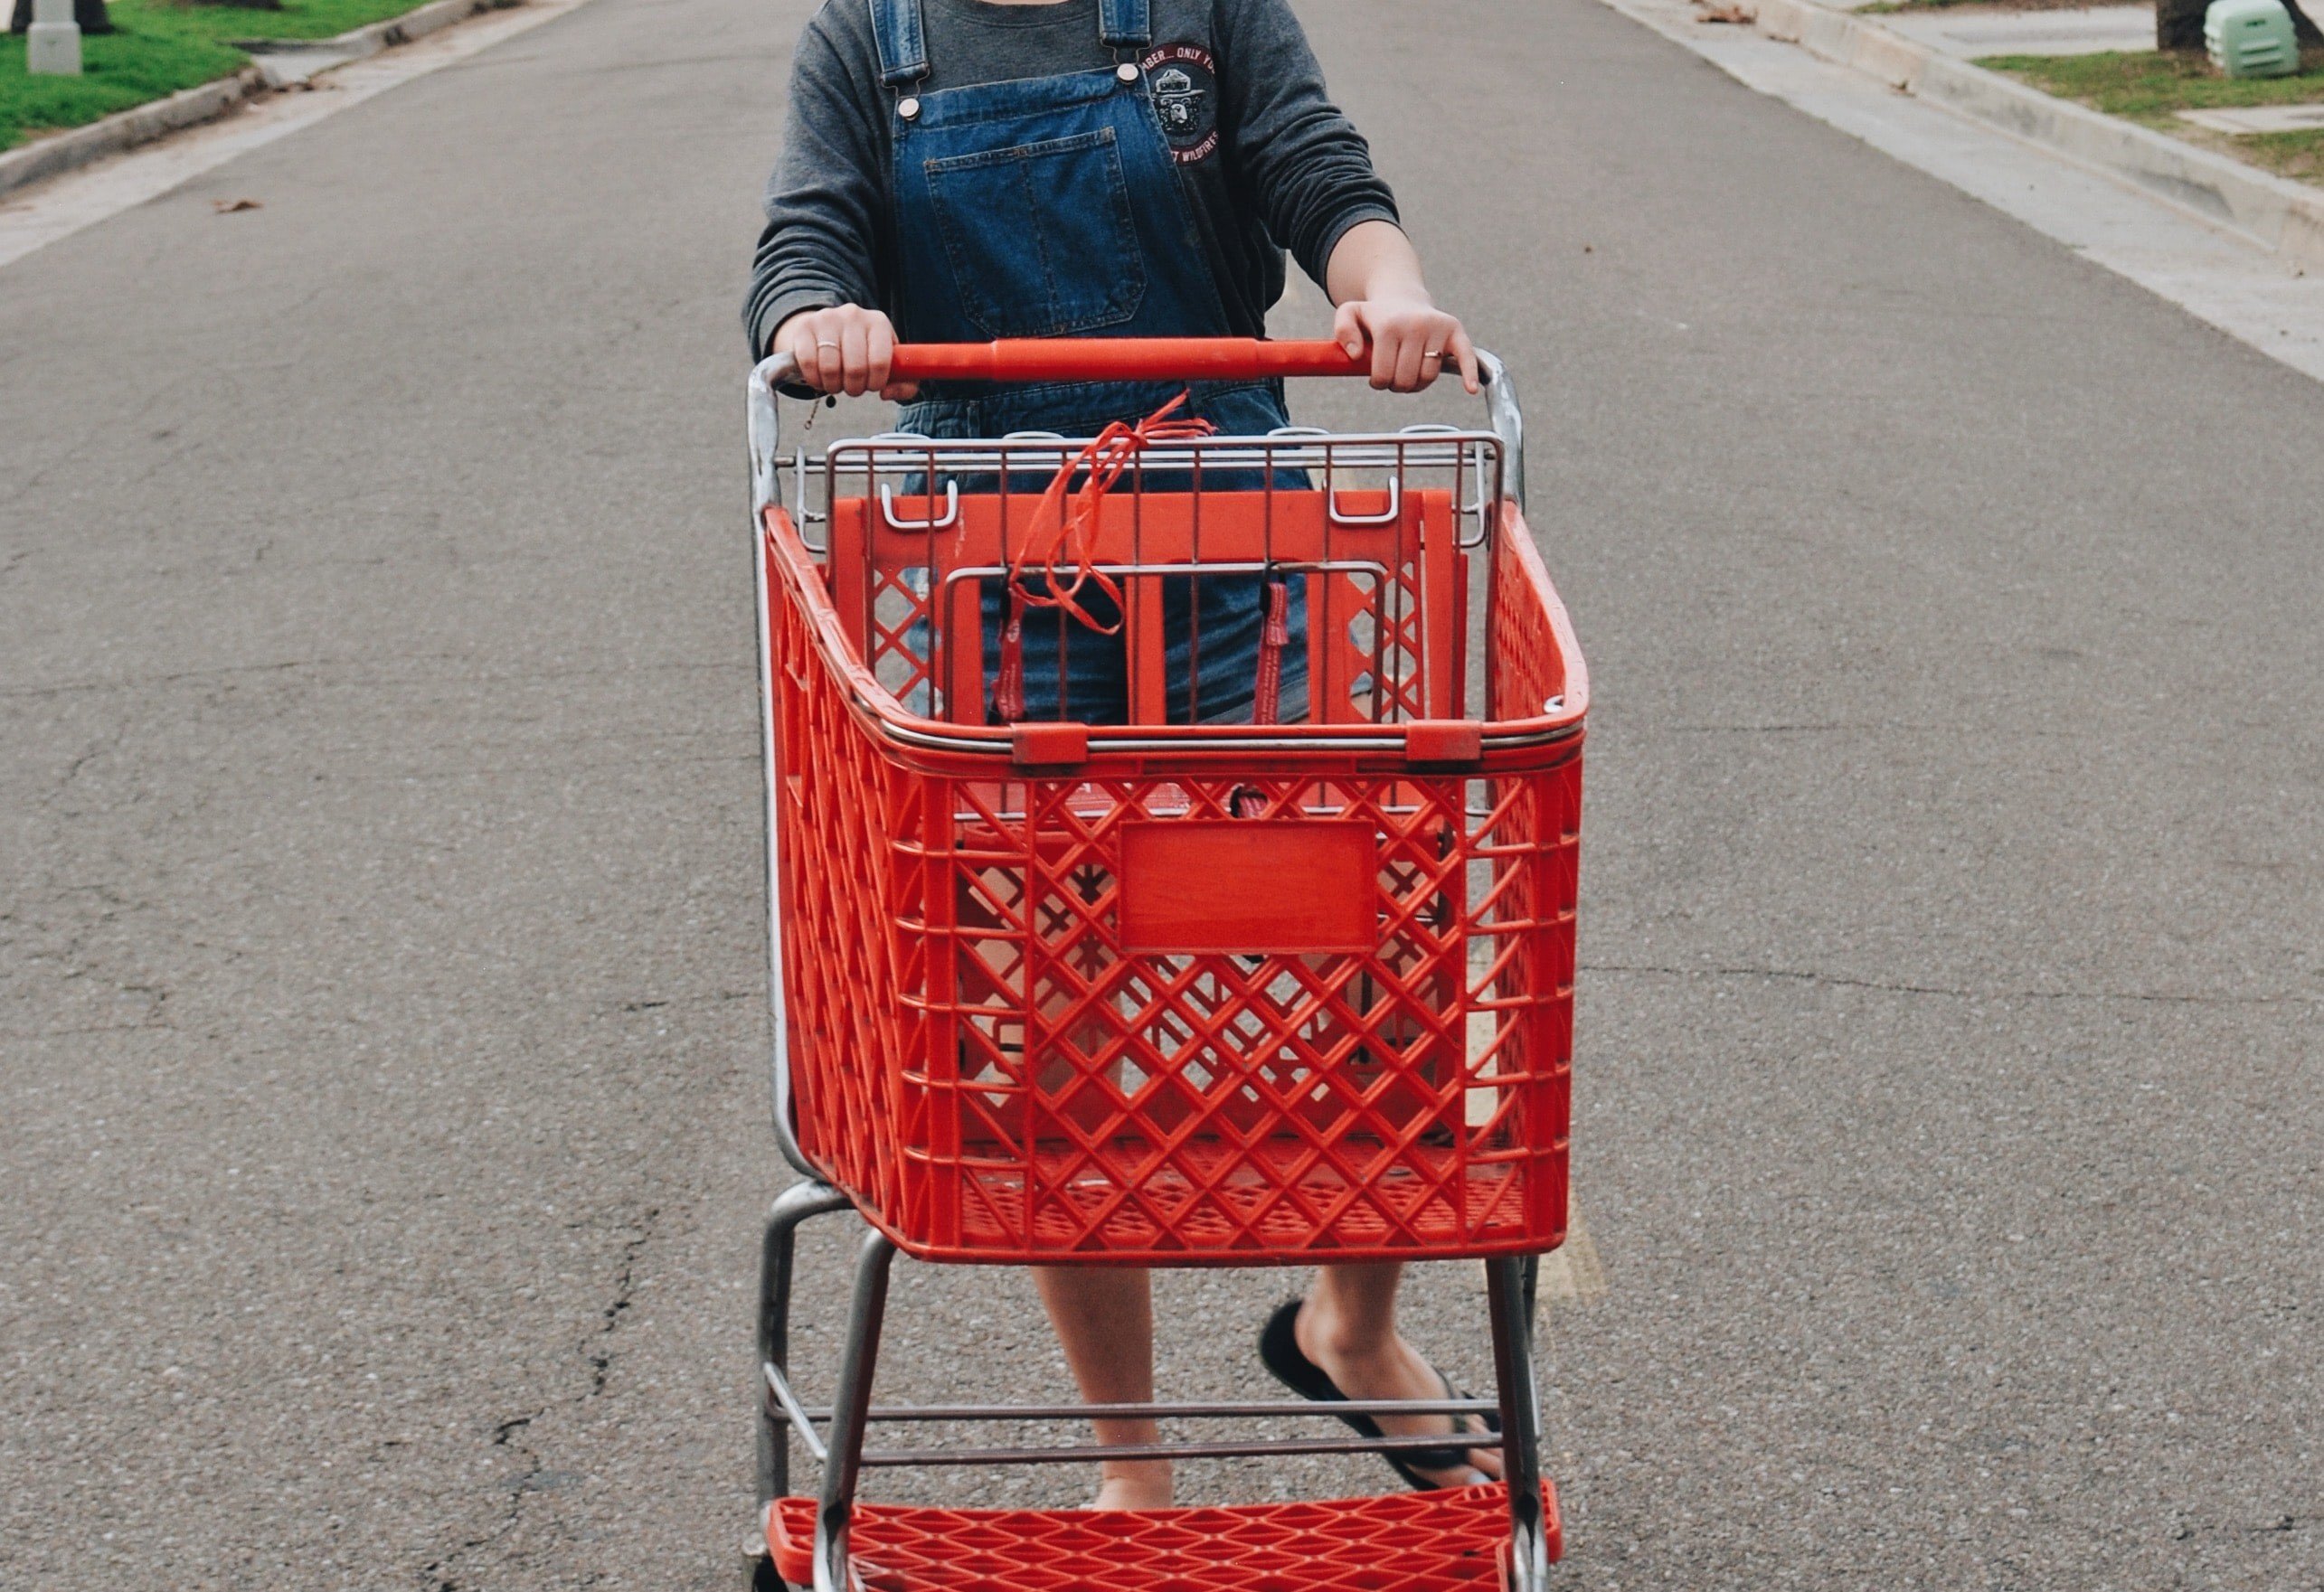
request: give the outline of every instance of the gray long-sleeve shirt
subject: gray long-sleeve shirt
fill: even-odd
[[[1393,194],[1374,170],[1365,141],[1327,97],[1319,67],[1288,0],[1152,0],[1153,46],[1142,55],[1234,334],[1258,336],[1284,285],[1286,249],[1320,285],[1332,250],[1348,229],[1367,219],[1398,220]],[[882,81],[866,0],[827,0],[809,23],[795,54],[785,149],[766,193],[767,226],[759,241],[743,321],[757,356],[783,321],[799,311],[850,303],[893,310],[896,250],[892,208],[892,91]],[[1112,68],[1116,60],[1100,40],[1096,0],[1006,5],[983,0],[922,0],[931,73],[921,91]],[[1175,108],[1163,96],[1185,91]]]

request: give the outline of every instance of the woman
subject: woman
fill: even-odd
[[[1176,384],[1090,382],[919,389],[890,380],[895,344],[1053,336],[1261,336],[1290,251],[1336,303],[1335,337],[1356,356],[1369,347],[1373,386],[1408,392],[1428,386],[1449,362],[1477,391],[1475,353],[1459,320],[1436,307],[1364,140],[1327,98],[1319,70],[1288,0],[826,0],[795,52],[787,146],[772,181],[744,319],[756,353],[790,353],[808,390],[900,400],[900,429],[935,437],[988,437],[1030,429],[1082,436],[1149,414],[1177,394]],[[1395,1265],[1325,1267],[1309,1297],[1283,1306],[1262,1333],[1261,1355],[1274,1373],[1308,1397],[1441,1399],[1447,1384],[1395,1331]],[[1084,1398],[1095,1403],[1151,1401],[1151,1296],[1145,1271],[1060,1267],[1037,1270],[1038,1286]],[[1259,579],[1212,578],[1176,590],[1165,622],[1200,636],[1206,675],[1241,674],[1240,691],[1204,699],[1204,718],[1248,711],[1262,611]],[[1233,435],[1258,434],[1289,423],[1280,382],[1196,382],[1186,410]],[[1499,1471],[1497,1455],[1460,1446],[1449,1418],[1407,1418],[1384,1423],[1393,1432],[1444,1433],[1448,1446],[1390,1460],[1416,1485],[1458,1485]],[[1168,1463],[1120,1461],[1104,1464],[1098,1508],[1161,1508],[1172,1501]],[[1103,676],[1102,636],[1067,645],[1072,680]],[[1152,1422],[1101,1421],[1104,1444],[1153,1442]],[[1101,722],[1124,711],[1118,683],[1108,700],[1075,700],[1073,716]],[[1059,665],[1026,649],[1027,702],[1055,701],[1034,681]]]

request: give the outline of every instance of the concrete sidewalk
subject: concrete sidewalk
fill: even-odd
[[[1886,26],[1887,17],[1858,15],[1816,0],[1752,0],[1742,12],[1761,32],[2114,178],[2267,250],[2295,269],[2324,268],[2324,189],[2282,178],[2178,138],[2084,107],[1975,65],[1951,50]],[[1643,16],[1668,10],[1659,0],[1608,0]]]
[[[2060,9],[2008,10],[1967,6],[1882,14],[1875,20],[1885,28],[1963,60],[1998,55],[2067,55],[2154,50],[2156,35],[2152,5]]]

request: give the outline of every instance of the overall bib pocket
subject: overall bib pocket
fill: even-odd
[[[1122,325],[1135,317],[1148,289],[1124,170],[1112,127],[1065,137],[926,161],[926,178],[961,312],[989,338],[1049,337]]]

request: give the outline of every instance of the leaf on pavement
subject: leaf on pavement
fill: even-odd
[[[227,214],[263,208],[261,202],[245,197],[230,200],[220,199],[213,201],[213,212],[219,214]]]

